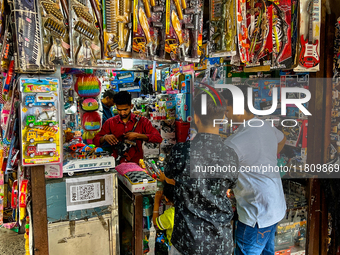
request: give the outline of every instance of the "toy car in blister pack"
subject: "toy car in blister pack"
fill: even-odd
[[[107,61],[109,59],[113,59],[116,57],[131,57],[132,41],[132,19],[131,15],[132,11],[132,2],[129,0],[120,0],[116,1],[112,0],[104,0],[102,6],[103,17],[104,39],[104,57]]]
[[[157,32],[155,35],[156,30],[151,25],[154,18],[157,22],[156,16],[152,14],[151,6],[155,6],[154,5],[154,0],[151,1],[152,5],[150,4],[149,0],[134,0],[133,5],[133,28],[132,55],[134,58],[147,59],[153,59],[157,48],[158,37]]]
[[[42,44],[42,61],[44,65],[49,66],[52,70],[54,65],[68,65],[70,60],[70,53],[69,36],[68,27],[66,26],[68,17],[64,17],[62,6],[60,0],[55,1],[51,0],[39,0],[39,13],[41,26]]]
[[[210,26],[209,33],[210,43],[209,52],[211,57],[219,57],[232,56],[236,54],[236,44],[234,38],[236,35],[236,26],[234,10],[235,4],[235,0],[228,1],[226,0],[210,0]]]
[[[24,77],[20,77],[19,81],[21,94],[22,103],[20,108],[22,124],[21,125],[21,135],[22,145],[21,149],[23,166],[59,163],[61,162],[61,142],[59,108],[59,78],[40,77],[38,78]]]
[[[19,0],[15,0],[12,7],[13,11],[15,24],[16,42],[17,55],[16,68],[17,72],[26,73],[38,72],[41,68],[41,48],[40,25],[38,19],[37,10],[36,6],[35,1]]]
[[[102,21],[101,12],[97,9],[99,8],[95,0],[69,0],[70,26],[71,55],[75,65],[80,66],[96,66],[101,59],[104,59],[104,51],[103,46],[104,42],[103,33],[103,25]]]
[[[296,72],[315,72],[319,70],[319,65],[320,59],[319,54],[320,50],[319,41],[320,37],[321,19],[321,0],[315,0],[312,1],[308,0],[301,0],[300,3],[300,49],[298,59],[298,66],[293,70]]]

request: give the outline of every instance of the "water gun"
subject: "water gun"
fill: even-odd
[[[14,69],[14,60],[11,60],[9,68],[6,79],[3,89],[3,94],[7,95],[9,91],[10,85],[12,80]]]

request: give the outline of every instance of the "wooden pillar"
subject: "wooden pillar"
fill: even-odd
[[[31,168],[31,173],[32,207],[32,212],[33,230],[34,228],[33,235],[34,243],[33,247],[34,251],[34,255],[49,255],[48,242],[48,237],[47,214],[46,194],[45,177],[45,173],[44,166],[36,166]]]
[[[132,254],[138,255],[142,255],[143,253],[143,195],[140,193],[138,193],[134,195],[135,197],[134,201],[135,205],[134,225],[134,229],[133,234],[134,232],[134,251],[136,251]]]

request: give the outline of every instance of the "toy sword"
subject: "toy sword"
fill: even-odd
[[[153,46],[152,48],[153,42],[151,38],[149,25],[146,14],[142,8],[140,8],[139,11],[139,17],[140,23],[145,35],[147,42],[147,46],[149,49],[150,55],[154,55],[153,52]],[[145,0],[147,1],[149,0]]]

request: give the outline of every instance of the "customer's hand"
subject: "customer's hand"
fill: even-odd
[[[160,191],[157,191],[155,195],[155,199],[156,201],[161,200],[163,195],[163,191],[162,190],[158,190]]]
[[[163,173],[165,172],[160,171],[160,174],[158,176],[158,180],[162,182],[164,182],[166,178],[165,174]]]
[[[119,142],[117,138],[112,134],[108,134],[104,136],[104,140],[107,142],[111,145],[115,145]]]

